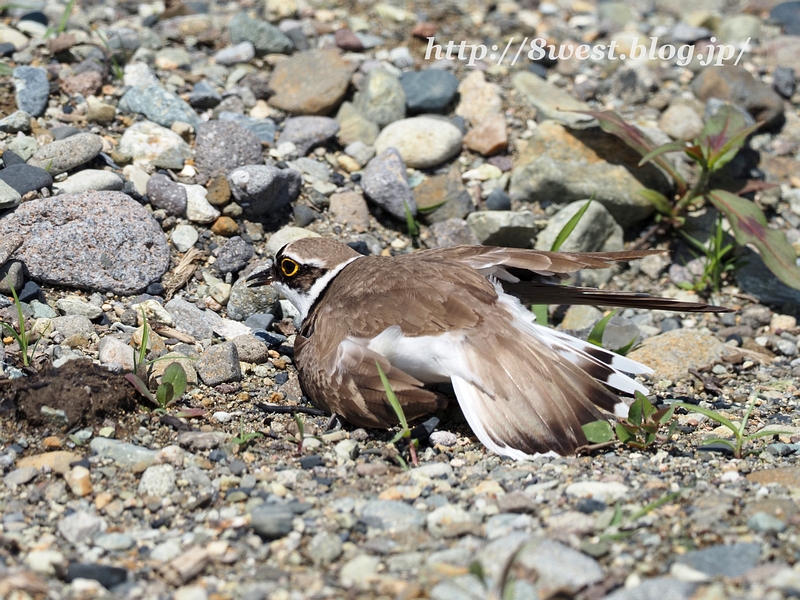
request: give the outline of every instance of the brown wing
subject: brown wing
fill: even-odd
[[[322,408],[340,415],[353,424],[371,427],[385,427],[398,421],[388,401],[375,364],[378,359],[409,420],[443,407],[444,399],[432,392],[422,389],[423,383],[390,364],[383,356],[367,348],[368,341],[392,326],[398,326],[406,336],[436,335],[451,330],[475,327],[481,320],[479,309],[496,302],[497,295],[492,284],[477,272],[468,268],[455,268],[439,260],[409,260],[404,257],[364,257],[345,267],[333,281],[307,317],[295,343],[296,361],[305,392],[313,402]]]

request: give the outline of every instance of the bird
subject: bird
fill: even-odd
[[[543,251],[489,246],[460,246],[429,249],[393,256],[362,255],[344,243],[330,238],[308,237],[289,242],[278,251],[271,266],[247,277],[249,287],[272,285],[298,310],[301,320],[294,344],[294,359],[303,393],[318,407],[360,428],[388,428],[398,423],[376,365],[381,366],[409,421],[444,408],[448,402],[434,384],[450,383],[463,413],[476,438],[494,453],[521,461],[544,455],[570,456],[588,443],[581,426],[605,418],[604,412],[627,417],[628,403],[619,394],[647,393],[647,388],[630,376],[653,373],[647,366],[536,322],[526,304],[580,304],[702,312],[724,312],[727,308],[642,294],[565,285],[561,282],[580,269],[600,269],[662,251],[654,250],[588,253]]]

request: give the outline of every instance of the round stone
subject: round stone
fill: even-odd
[[[437,166],[459,154],[462,142],[462,133],[458,128],[447,120],[433,117],[421,116],[393,122],[380,132],[374,144],[377,152],[381,153],[389,148],[395,148],[408,166],[415,168],[429,168]]]

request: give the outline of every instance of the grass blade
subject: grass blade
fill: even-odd
[[[591,198],[573,215],[561,230],[554,241],[551,247],[551,251],[555,252],[559,251],[562,245],[573,231],[581,219],[588,209],[592,201]]]
[[[388,379],[379,362],[376,359],[376,366],[383,385],[389,402],[397,416],[404,433],[408,428],[408,424],[402,408],[395,394],[392,389]]]
[[[595,346],[602,347],[602,337],[609,322],[616,314],[617,310],[615,309],[605,316],[596,323],[589,335],[587,341]]]

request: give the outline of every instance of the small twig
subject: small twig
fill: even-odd
[[[288,414],[301,413],[313,416],[322,416],[327,414],[325,411],[311,407],[307,407],[294,405],[288,406],[269,403],[256,402],[255,406],[265,412],[270,412],[280,414]]]

